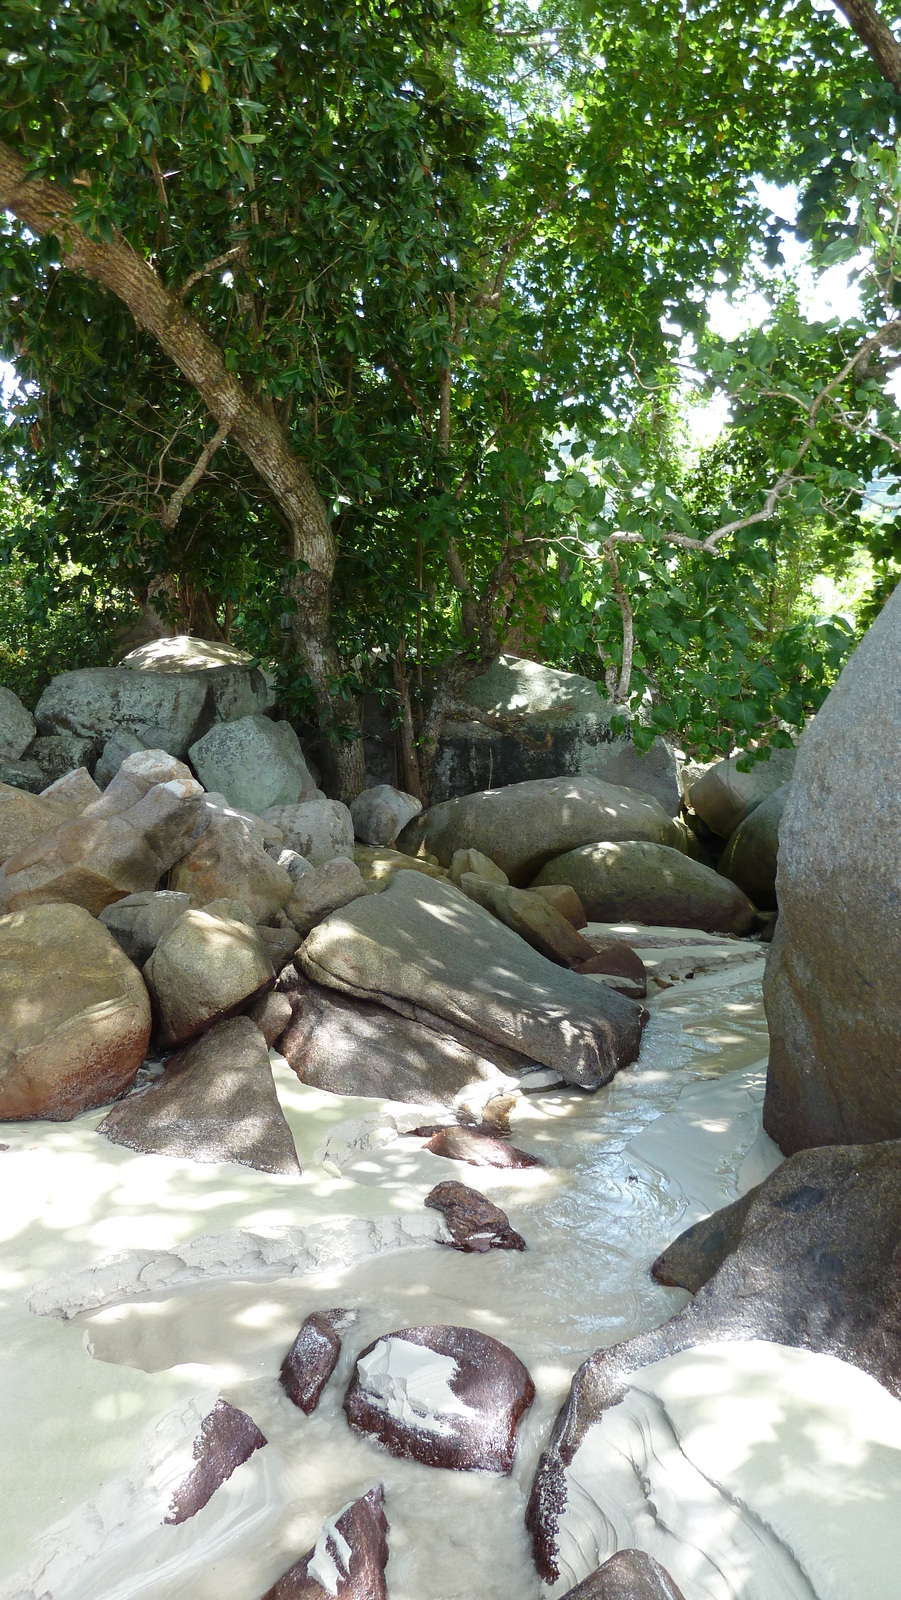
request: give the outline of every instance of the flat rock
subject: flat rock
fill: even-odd
[[[249,1416],[220,1397],[214,1408],[202,1422],[200,1436],[194,1446],[195,1466],[174,1493],[165,1523],[180,1524],[190,1519],[207,1504],[219,1487],[257,1450],[266,1445],[267,1440]]]
[[[577,847],[602,840],[645,840],[677,847],[680,838],[671,820],[653,797],[587,776],[536,780],[470,794],[434,806],[406,826],[398,842],[401,850],[413,856],[422,853],[434,855],[442,866],[449,867],[456,850],[473,847],[490,858],[505,873],[513,886],[528,886],[545,863]]]
[[[901,898],[897,889],[901,844],[901,590],[894,593],[844,669],[799,747],[794,775],[779,828],[778,922],[766,968],[764,999],[771,1040],[764,1117],[765,1129],[786,1154],[811,1145],[878,1140],[901,1137],[901,1077],[898,1070],[898,1042],[901,1035],[901,988],[896,980],[901,953]]]
[[[65,1121],[112,1098],[133,1080],[145,1056],[151,1025],[150,1002],[143,980],[107,930],[84,909],[71,905],[38,905],[0,918],[0,1119],[39,1117]]]
[[[337,857],[354,858],[354,838],[352,817],[348,807],[337,801],[320,796],[294,805],[281,805],[268,808],[265,816],[281,831],[284,844],[297,852],[316,867]]]
[[[22,756],[34,738],[37,731],[34,719],[13,691],[0,685],[0,752],[3,756],[16,760]]]
[[[728,842],[718,864],[718,871],[737,885],[759,909],[775,910],[777,906],[776,893],[776,878],[779,843],[779,828],[790,786],[786,783],[764,799],[738,826]]]
[[[263,1596],[263,1600],[387,1600],[385,1570],[388,1560],[388,1526],[383,1507],[384,1498],[382,1486],[378,1485],[326,1522],[314,1548],[284,1574]]]
[[[557,1070],[567,1082],[595,1089],[638,1056],[643,1014],[632,1002],[547,961],[510,930],[448,883],[411,873],[398,873],[381,894],[363,897],[317,925],[298,952],[298,962],[309,978],[360,999],[374,1000],[436,1028],[439,1017],[480,1037]]]
[[[380,784],[363,790],[353,801],[350,808],[356,839],[365,845],[376,846],[393,846],[403,827],[422,811],[422,802],[413,796],[386,784]]]
[[[475,1329],[450,1326],[426,1326],[395,1331],[370,1344],[360,1355],[343,1404],[349,1424],[354,1431],[371,1436],[394,1455],[437,1467],[508,1475],[513,1469],[517,1424],[534,1399],[534,1385],[525,1367],[508,1347]]]
[[[112,1142],[133,1150],[208,1163],[230,1161],[265,1172],[292,1175],[301,1172],[294,1141],[277,1097],[265,1040],[250,1018],[241,1016],[219,1023],[187,1049],[171,1057],[161,1080],[121,1100],[106,1116],[96,1130]]]
[[[285,907],[285,914],[301,938],[305,937],[313,927],[334,911],[340,909],[367,892],[366,884],[356,863],[340,855],[296,877],[291,898]]]
[[[466,1253],[486,1253],[489,1249],[526,1250],[524,1237],[511,1227],[506,1213],[479,1192],[461,1183],[452,1180],[437,1184],[424,1199],[427,1206],[442,1213],[452,1236],[452,1247]]]
[[[355,845],[353,858],[365,880],[384,886],[399,871],[415,870],[426,876],[443,880],[447,878],[446,870],[427,860],[385,847],[370,847]]]
[[[307,1415],[312,1414],[326,1385],[334,1371],[341,1353],[341,1340],[336,1324],[340,1324],[346,1314],[343,1310],[312,1313],[306,1317],[280,1369],[280,1383],[291,1402]]]
[[[505,1168],[522,1168],[539,1167],[543,1165],[539,1158],[515,1147],[502,1138],[473,1129],[456,1125],[448,1125],[442,1127],[429,1138],[425,1148],[437,1156],[482,1167]]]
[[[294,967],[286,967],[279,979],[279,987],[291,1001],[292,1019],[278,1046],[301,1081],[332,1093],[417,1102],[430,1101],[451,1106],[466,1088],[529,1068],[531,1062],[524,1055],[466,1034],[435,1018],[430,1026],[372,1002],[356,1000],[299,975]]]
[[[162,936],[192,904],[190,895],[169,891],[143,891],[126,897],[101,910],[99,919],[109,930],[125,954],[138,966],[143,968]]]
[[[274,973],[266,948],[254,930],[241,921],[214,916],[197,908],[185,912],[161,937],[143,971],[152,998],[157,1035],[163,1047],[179,1046],[247,1006],[274,984]],[[257,1040],[262,1041],[258,1030],[249,1024]]]
[[[735,884],[669,846],[647,842],[626,841],[591,844],[561,855],[542,869],[534,886],[565,882],[576,890],[590,920],[626,920],[649,924],[663,924],[726,933],[747,933],[755,923],[755,908]]]
[[[269,807],[294,804],[304,797],[318,792],[303,756],[297,734],[287,721],[276,722],[262,715],[254,715],[216,725],[189,749],[190,759],[205,789],[222,793],[231,805],[262,815]]]
[[[725,839],[729,839],[741,822],[773,792],[791,780],[798,752],[794,749],[772,749],[767,760],[757,761],[745,772],[739,770],[739,763],[748,759],[743,752],[709,766],[690,787],[688,797],[691,807],[712,832]]]
[[[684,1600],[683,1594],[666,1571],[654,1558],[639,1550],[630,1549],[619,1551],[581,1583],[566,1593],[561,1600]]]
[[[722,1342],[758,1340],[835,1357],[861,1369],[896,1397],[901,1396],[901,1263],[897,1248],[901,1216],[901,1144],[895,1141],[868,1145],[823,1147],[795,1154],[745,1197],[688,1230],[656,1260],[653,1273],[659,1281],[695,1289],[695,1300],[663,1326],[593,1355],[577,1372],[534,1482],[528,1516],[538,1570],[546,1582],[557,1575],[557,1525],[567,1499],[566,1470],[589,1429],[622,1400],[632,1374],[681,1352]]]
[[[236,719],[265,710],[268,694],[264,676],[252,668],[228,666],[205,670],[173,671],[133,670],[124,666],[115,668],[87,668],[65,673],[53,679],[37,703],[35,718],[39,734],[72,733],[104,743],[119,732],[129,732],[140,738],[146,746],[165,749],[181,758],[215,722]]]
[[[219,641],[210,641],[183,634],[153,640],[133,649],[121,659],[119,665],[137,671],[180,673],[228,667],[245,669],[253,666],[254,657],[247,652]]]
[[[613,987],[635,998],[643,998],[647,991],[647,968],[635,949],[624,940],[595,937],[586,940],[594,954],[575,970],[583,974],[601,977]]]
[[[179,860],[170,876],[170,888],[189,894],[195,904],[201,906],[221,898],[240,898],[251,908],[257,921],[268,924],[287,904],[294,888],[290,876],[266,851],[252,824],[235,813],[207,806],[208,827],[193,849]]]

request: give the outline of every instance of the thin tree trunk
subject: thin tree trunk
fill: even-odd
[[[17,152],[0,140],[0,208],[13,212],[35,235],[59,238],[62,264],[97,281],[123,301],[140,327],[145,328],[199,393],[211,414],[241,449],[275,497],[290,529],[289,557],[299,573],[289,587],[297,613],[291,624],[298,654],[312,682],[317,712],[326,735],[322,751],[326,782],[340,798],[350,801],[365,782],[360,705],[340,694],[341,666],[330,630],[331,586],[337,552],[323,505],[308,469],[292,450],[288,437],[270,410],[245,391],[238,377],[227,370],[221,351],[175,294],[167,289],[152,267],[117,233],[110,243],[88,238],[72,219],[74,201],[58,182],[27,177],[27,164]]]
[[[869,52],[882,77],[897,90],[901,88],[901,48],[888,25],[869,0],[835,0],[836,6],[845,16]]]

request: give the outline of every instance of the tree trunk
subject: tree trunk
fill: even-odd
[[[845,16],[869,52],[882,77],[897,90],[901,89],[901,49],[890,28],[869,0],[835,0],[836,6]]]
[[[238,445],[274,495],[290,529],[293,561],[300,566],[291,590],[298,612],[292,630],[303,666],[311,679],[317,712],[324,731],[323,754],[326,780],[337,797],[349,802],[365,782],[360,706],[340,693],[341,666],[331,633],[331,588],[336,552],[325,510],[308,469],[293,452],[287,435],[272,413],[244,389],[238,377],[227,370],[222,353],[197,320],[120,234],[109,243],[87,237],[72,219],[74,201],[58,182],[27,177],[27,164],[18,153],[0,141],[0,207],[14,213],[34,235],[59,238],[61,263],[94,279],[123,301],[139,326],[147,330],[202,397],[210,413]]]

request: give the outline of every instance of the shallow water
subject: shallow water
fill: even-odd
[[[522,1516],[535,1464],[575,1368],[591,1351],[663,1322],[689,1297],[652,1282],[650,1261],[683,1228],[761,1178],[779,1158],[758,1127],[766,1038],[758,969],[681,983],[654,1001],[639,1063],[596,1095],[554,1090],[520,1100],[513,1114],[513,1140],[545,1161],[544,1169],[495,1171],[447,1163],[396,1132],[401,1110],[376,1101],[342,1101],[306,1090],[276,1067],[276,1079],[304,1161],[305,1178],[293,1185],[235,1167],[207,1169],[121,1151],[94,1136],[95,1115],[47,1136],[24,1124],[12,1130],[22,1221],[0,1258],[10,1266],[13,1406],[31,1408],[38,1434],[58,1451],[68,1418],[82,1477],[33,1464],[10,1478],[0,1498],[0,1545],[16,1557],[0,1564],[2,1597],[51,1595],[52,1600],[220,1599],[253,1600],[315,1540],[322,1522],[376,1480],[385,1483],[391,1600],[534,1600],[542,1592],[531,1564]],[[425,1322],[471,1325],[508,1343],[532,1373],[537,1399],[520,1427],[516,1466],[510,1479],[445,1472],[394,1459],[349,1433],[339,1405],[357,1352],[381,1334]],[[190,1523],[166,1528],[160,1522],[204,1409],[219,1390],[253,1416],[269,1441]],[[467,1256],[429,1241],[439,1222],[421,1206],[429,1187],[451,1176],[479,1188],[505,1209],[529,1250]],[[338,1371],[309,1420],[289,1403],[276,1382],[280,1363],[306,1313],[336,1305],[356,1310]],[[284,1242],[308,1223],[328,1231],[328,1219],[362,1218],[393,1228],[424,1229],[420,1247],[377,1253],[358,1233],[313,1263]],[[23,1290],[36,1306],[79,1314],[68,1324],[22,1311]],[[43,1387],[28,1363],[50,1359],[66,1379]],[[272,1247],[245,1249],[248,1228]],[[34,1490],[55,1472],[55,1493]],[[102,1258],[112,1249],[124,1253],[113,1267]]]

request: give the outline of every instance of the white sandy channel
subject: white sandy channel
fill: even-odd
[[[680,1230],[765,1176],[779,1158],[759,1129],[765,1041],[757,964],[680,983],[656,999],[639,1063],[593,1097],[561,1089],[523,1099],[514,1111],[514,1140],[544,1158],[546,1168],[502,1172],[445,1162],[402,1134],[420,1118],[387,1102],[342,1099],[305,1088],[276,1057],[276,1082],[304,1164],[304,1178],[291,1181],[232,1165],[211,1167],[130,1153],[95,1136],[98,1113],[66,1125],[10,1123],[0,1135],[12,1148],[0,1156],[0,1315],[5,1359],[0,1535],[0,1600],[222,1600],[255,1600],[355,1497],[379,1480],[385,1484],[391,1600],[539,1600],[522,1518],[535,1464],[575,1368],[593,1350],[659,1324],[688,1299],[651,1281],[648,1264]],[[521,1426],[512,1478],[446,1472],[392,1458],[348,1432],[340,1405],[358,1351],[392,1330],[425,1322],[471,1325],[508,1343],[533,1374],[538,1398]],[[802,1382],[787,1428],[810,1439],[816,1495],[832,1482],[867,1500],[867,1540],[875,1543],[882,1527],[864,1462],[877,1429],[883,1468],[901,1459],[896,1403],[878,1389],[862,1423],[848,1407],[825,1423]],[[172,1491],[187,1467],[200,1420],[220,1392],[250,1413],[269,1440],[189,1523],[163,1526]],[[529,1250],[467,1257],[437,1244],[444,1224],[421,1203],[433,1183],[455,1176],[492,1196],[527,1239]],[[277,1382],[279,1364],[306,1313],[336,1305],[356,1309],[337,1372],[311,1419],[289,1404]],[[727,1357],[719,1349],[713,1389],[692,1365],[681,1407],[645,1382],[630,1391],[647,1436],[662,1406],[686,1439],[704,1436]],[[647,1542],[647,1502],[629,1512],[618,1489],[609,1506],[618,1543]],[[756,1600],[753,1559],[748,1582],[686,1592],[689,1600]],[[709,1457],[692,1444],[694,1471],[731,1483],[742,1462]],[[767,1415],[777,1441],[785,1382],[780,1370],[752,1381],[777,1398]],[[881,1597],[864,1552],[845,1594]],[[673,1497],[673,1516],[690,1546],[694,1510]],[[588,1573],[593,1553],[572,1548],[574,1580]],[[732,1526],[724,1512],[703,1531],[708,1544]],[[806,1514],[801,1503],[789,1534],[802,1546]],[[814,1574],[810,1593],[831,1600],[834,1592]],[[839,1466],[829,1466],[836,1439],[843,1440]],[[762,1526],[759,1505],[747,1519]]]

